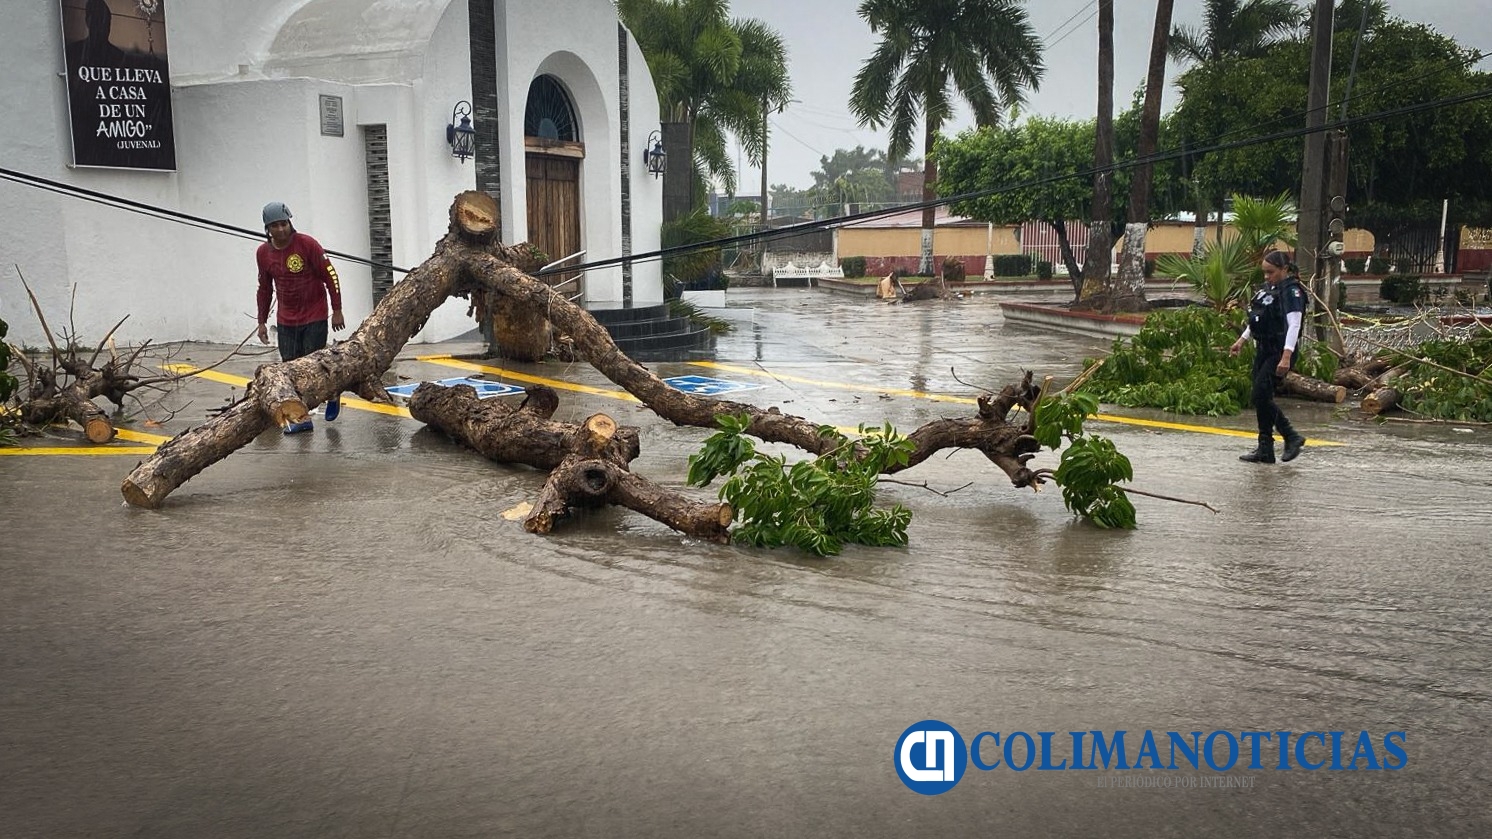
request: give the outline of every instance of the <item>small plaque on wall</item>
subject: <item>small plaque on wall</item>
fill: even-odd
[[[340,137],[344,136],[343,97],[328,95],[319,95],[320,109],[320,133],[324,136],[333,136]]]

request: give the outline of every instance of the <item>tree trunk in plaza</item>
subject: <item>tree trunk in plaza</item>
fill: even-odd
[[[1113,119],[1114,52],[1113,47],[1114,15],[1112,2],[1099,2],[1098,102],[1096,118],[1094,165],[1094,189],[1089,226],[1089,241],[1084,268],[1084,281],[1079,300],[1089,308],[1101,308],[1110,290],[1110,274],[1112,239],[1110,230],[1112,211]]]
[[[612,337],[590,314],[513,265],[520,255],[496,242],[496,204],[483,192],[459,194],[450,211],[450,227],[431,257],[394,286],[348,340],[300,359],[259,367],[244,399],[213,419],[168,441],[129,474],[121,490],[131,505],[157,509],[174,489],[268,430],[307,418],[308,410],[346,389],[376,381],[435,309],[450,296],[471,296],[474,307],[544,312],[548,321],[571,340],[578,355],[670,423],[715,429],[719,415],[746,415],[746,433],[768,442],[785,443],[819,456],[839,446],[837,437],[823,436],[819,423],[758,406],[686,394],[671,387],[618,349]],[[674,526],[702,527],[701,520],[725,518],[722,510],[663,501],[652,486],[627,472],[618,447],[631,451],[627,429],[606,430],[608,421],[593,417],[585,436],[536,424],[548,421],[553,399],[531,395],[532,405],[505,420],[527,423],[534,435],[528,456],[502,455],[554,471],[527,526],[539,533],[554,525],[562,509],[604,502],[650,506],[646,512]],[[1051,474],[1027,466],[1041,446],[1031,435],[1031,410],[1040,393],[1028,372],[1021,383],[979,398],[976,416],[935,420],[907,435],[913,446],[906,463],[886,469],[893,473],[915,466],[942,449],[976,449],[1004,472],[1015,487],[1039,487]],[[461,409],[445,420],[448,432],[476,421]],[[1006,421],[1015,407],[1024,408],[1023,423]]]
[[[1148,158],[1154,154],[1157,147],[1164,76],[1173,5],[1173,0],[1158,0],[1146,85],[1141,114],[1137,157],[1142,161],[1133,171],[1124,243],[1121,257],[1118,281],[1104,311],[1143,311],[1147,306],[1145,295],[1145,244],[1149,221],[1149,205],[1153,168]]]

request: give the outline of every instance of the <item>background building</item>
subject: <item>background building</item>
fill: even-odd
[[[659,128],[657,98],[644,58],[607,0],[550,0],[542,4],[500,0],[263,0],[251,3],[222,0],[104,0],[115,21],[112,41],[126,51],[146,52],[138,32],[149,31],[149,49],[168,54],[175,171],[72,167],[69,102],[62,22],[90,13],[84,0],[44,0],[9,8],[0,41],[9,71],[0,78],[8,118],[0,123],[0,169],[258,231],[262,204],[281,199],[293,209],[296,225],[330,249],[410,268],[426,259],[447,225],[446,209],[456,192],[477,187],[498,196],[505,242],[531,241],[556,258],[583,249],[591,261],[657,250],[662,186],[641,167],[645,139]],[[223,234],[0,179],[0,312],[16,342],[43,343],[14,267],[24,272],[53,325],[64,323],[76,288],[73,323],[80,338],[96,338],[127,313],[120,339],[239,341],[254,329],[255,240]],[[662,299],[659,264],[651,262],[592,270],[585,279],[588,304],[654,303]],[[342,278],[349,326],[365,317],[383,289],[403,276],[333,257]],[[459,299],[438,309],[416,340],[446,339],[475,327]],[[452,156],[446,129],[459,102],[471,103],[476,156],[464,162]]]

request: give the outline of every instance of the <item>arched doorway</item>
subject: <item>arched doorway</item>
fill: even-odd
[[[550,75],[539,75],[529,86],[524,119],[528,241],[556,260],[582,250],[580,202],[580,164],[584,157],[584,147],[576,109],[570,94],[558,79]],[[569,280],[569,275],[551,278],[551,284],[558,285]],[[580,290],[568,285],[563,290],[566,296],[573,296]]]

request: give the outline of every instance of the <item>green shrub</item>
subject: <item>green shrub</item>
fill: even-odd
[[[1147,259],[1144,261],[1143,272],[1143,278],[1148,279],[1153,277],[1156,267],[1156,259]]]
[[[840,258],[839,264],[846,278],[857,278],[866,276],[867,263],[865,256],[851,256]]]
[[[1027,254],[1006,254],[995,256],[993,262],[993,272],[995,276],[1004,277],[1024,277],[1032,274],[1034,266],[1034,256]]]
[[[1227,348],[1241,332],[1242,314],[1200,307],[1151,312],[1139,334],[1129,339],[1116,339],[1111,354],[1082,388],[1105,402],[1132,407],[1152,407],[1183,414],[1219,416],[1236,414],[1249,403],[1254,342],[1248,341],[1238,357],[1229,356]],[[1329,381],[1335,370],[1335,357],[1314,341],[1306,341],[1297,357],[1296,370],[1302,374]]]
[[[1379,295],[1381,299],[1387,300],[1399,305],[1414,305],[1422,301],[1425,293],[1419,275],[1399,273],[1385,276],[1380,283]]]
[[[1053,262],[1045,260],[1039,260],[1036,264],[1037,275],[1039,279],[1051,279],[1053,275]]]
[[[1347,258],[1343,260],[1345,274],[1354,275],[1361,275],[1365,273],[1366,265],[1366,258]]]

